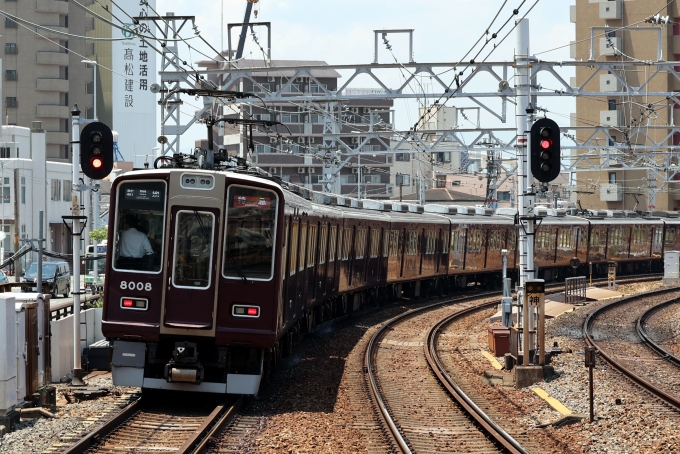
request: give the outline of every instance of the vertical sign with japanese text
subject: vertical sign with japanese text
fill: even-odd
[[[130,23],[124,25],[125,31],[112,27],[112,37],[124,39],[112,42],[112,67],[113,71],[112,96],[113,130],[118,132],[118,148],[125,161],[132,162],[139,167],[146,159],[144,155],[149,155],[149,162],[153,162],[153,154],[158,152],[152,149],[157,146],[156,140],[157,116],[157,97],[148,88],[157,81],[156,62],[157,57],[155,51],[132,30],[146,36],[156,36],[154,22],[140,20],[138,25],[133,24],[130,19]],[[125,13],[139,17],[155,15],[146,4],[140,5],[139,0],[120,0],[111,5],[113,17],[128,17]],[[148,4],[155,9],[157,1],[149,0]],[[155,41],[148,41],[154,46]]]

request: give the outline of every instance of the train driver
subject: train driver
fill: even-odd
[[[154,253],[147,235],[138,230],[138,221],[137,217],[131,214],[127,214],[124,219],[125,225],[125,230],[121,233],[120,238],[118,268],[142,270],[149,269],[152,262]]]

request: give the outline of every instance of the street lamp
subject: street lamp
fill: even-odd
[[[95,61],[94,61],[86,59],[80,61],[83,63],[90,64],[94,65],[93,66],[94,71],[93,78],[93,93],[94,103],[93,107],[94,113],[94,119],[97,120],[97,102],[96,89],[97,69],[98,63]]]

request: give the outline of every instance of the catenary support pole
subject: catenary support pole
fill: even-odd
[[[74,360],[73,373],[71,385],[76,386],[83,386],[80,345],[80,257],[80,219],[74,218],[72,222],[73,256],[73,326]],[[72,192],[71,207],[73,216],[80,216],[79,188],[80,152],[80,132],[79,128],[80,124],[80,112],[76,104],[71,112],[72,118]]]
[[[519,242],[520,288],[523,289],[526,281],[535,278],[534,271],[533,236],[534,232],[533,211],[534,202],[533,185],[533,179],[530,172],[529,133],[531,126],[533,110],[530,105],[530,59],[529,36],[529,22],[527,18],[518,20],[517,25],[516,67],[517,95],[516,114],[518,170],[518,187],[519,201],[518,205],[519,223]],[[534,344],[532,334],[534,323],[534,311],[529,307],[527,298],[518,296],[518,304],[523,304],[523,365],[528,366],[530,362],[530,353]]]

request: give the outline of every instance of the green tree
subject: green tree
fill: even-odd
[[[106,226],[96,230],[92,230],[89,235],[90,235],[90,238],[98,243],[102,241],[107,238],[108,234],[108,230]]]

